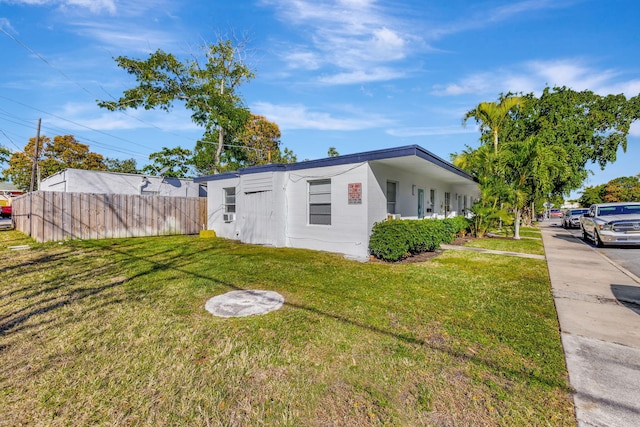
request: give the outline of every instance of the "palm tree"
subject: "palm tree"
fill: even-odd
[[[540,138],[531,137],[523,141],[513,141],[505,143],[499,157],[501,174],[509,186],[508,200],[511,204],[515,215],[514,229],[514,239],[520,239],[519,230],[520,221],[522,212],[528,201],[532,201],[551,191],[554,183],[557,179],[562,179],[571,173],[567,154],[563,147],[546,144]]]
[[[503,122],[508,116],[512,109],[517,106],[521,105],[524,101],[521,97],[514,96],[503,98],[499,103],[493,102],[482,102],[474,109],[466,113],[462,123],[466,125],[467,119],[474,118],[479,125],[481,131],[490,131],[493,136],[494,153],[498,153],[498,139],[499,131]]]

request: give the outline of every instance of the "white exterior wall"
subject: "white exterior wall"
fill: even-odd
[[[210,181],[206,184],[208,188],[207,205],[208,229],[215,231],[217,236],[230,239],[240,239],[240,232],[237,226],[237,221],[227,222],[223,222],[224,206],[224,188],[231,187],[236,187],[236,202],[240,191],[239,187],[240,177],[215,181]]]
[[[445,192],[450,192],[450,210],[446,215],[451,216],[462,215],[458,208],[457,196],[467,196],[467,208],[471,207],[471,199],[479,198],[479,191],[476,185],[456,185],[429,175],[427,171],[422,175],[405,172],[401,169],[380,165],[372,165],[373,179],[377,180],[376,204],[370,207],[370,216],[375,222],[386,218],[386,195],[387,181],[397,182],[397,191],[396,212],[401,218],[412,219],[418,219],[418,195],[420,189],[424,190],[424,218],[445,218],[444,206]],[[432,212],[427,212],[427,208],[431,208],[429,201],[431,189],[435,190],[435,202],[432,208]]]
[[[248,243],[272,245],[279,247],[286,246],[285,237],[286,216],[285,211],[284,172],[264,172],[208,182],[208,228],[214,230],[218,236],[242,241]],[[234,221],[224,221],[225,208],[224,204],[225,188],[236,188],[236,212]]]
[[[303,248],[341,253],[357,259],[368,259],[368,246],[369,236],[374,223],[387,218],[387,181],[398,182],[397,201],[397,212],[404,218],[418,218],[418,189],[423,189],[425,197],[425,217],[444,218],[444,212],[440,207],[445,192],[451,192],[451,211],[447,214],[452,217],[458,212],[457,195],[467,196],[467,204],[470,208],[471,199],[479,196],[478,186],[473,183],[465,184],[452,184],[443,179],[437,179],[426,167],[423,174],[410,173],[400,168],[382,164],[362,163],[318,167],[298,170],[276,171],[242,174],[208,182],[208,227],[221,237],[239,240],[243,242],[288,247]],[[331,179],[331,225],[309,224],[309,181]],[[236,187],[236,215],[234,221],[224,221],[224,188]],[[361,184],[361,203],[349,204],[349,184]],[[436,201],[435,212],[426,213],[431,188],[436,190]]]
[[[46,191],[109,194],[154,195],[178,197],[199,197],[207,195],[201,189],[201,185],[190,180],[183,179],[108,172],[73,169],[66,169],[42,180],[39,186],[39,190]]]
[[[367,207],[367,239],[368,241],[369,234],[373,227],[374,223],[381,221],[387,217],[386,179],[380,181],[374,172],[374,168],[368,165],[367,175],[369,184],[367,190],[367,198],[368,202]]]
[[[286,187],[287,224],[286,231],[286,246],[321,250],[342,253],[348,256],[363,259],[368,258],[368,239],[370,228],[367,220],[368,212],[367,208],[369,204],[367,192],[369,185],[368,164],[351,164],[301,170],[288,172]],[[321,225],[309,224],[309,197],[308,182],[320,179],[331,179],[331,225]],[[348,204],[349,198],[348,192],[349,184],[361,184],[362,192],[362,199],[360,204]]]

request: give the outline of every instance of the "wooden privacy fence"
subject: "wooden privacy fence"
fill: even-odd
[[[207,225],[206,198],[125,195],[115,194],[92,194],[37,191],[20,196],[13,201],[13,221],[16,229],[32,237],[39,242],[72,239],[94,239],[186,234],[197,234]]]

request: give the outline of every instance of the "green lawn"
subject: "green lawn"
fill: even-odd
[[[490,238],[492,237],[474,240],[468,243],[467,246],[496,250],[527,253],[532,254],[544,255],[544,250],[541,241],[541,231],[537,228],[527,227],[523,227],[520,232],[521,240],[513,240],[513,236],[507,237],[503,236]]]
[[[303,250],[263,248],[224,240],[184,236],[36,244],[15,231],[0,232],[0,394],[2,426],[27,425],[264,426],[415,426],[575,426],[572,403],[545,261],[450,250],[426,263],[406,264],[356,263],[335,255]],[[203,308],[208,298],[234,289],[265,289],[280,292],[286,299],[283,309],[260,316],[227,319],[214,317]],[[13,252],[7,245],[31,244],[31,250]]]

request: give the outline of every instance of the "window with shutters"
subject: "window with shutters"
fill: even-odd
[[[320,225],[331,225],[331,179],[324,179],[322,180],[308,181],[309,201],[309,224]]]

